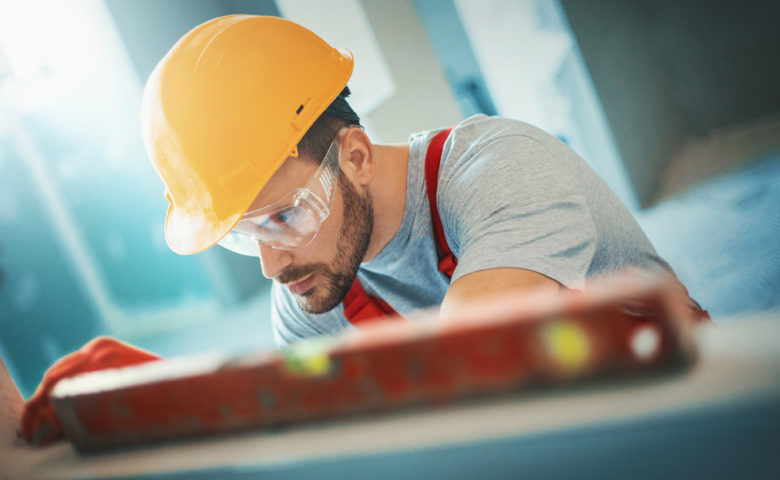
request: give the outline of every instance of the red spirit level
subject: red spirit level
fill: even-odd
[[[235,358],[179,358],[120,369],[100,371],[61,381],[52,393],[52,402],[66,435],[81,452],[219,432],[278,425],[337,416],[423,404],[437,403],[467,396],[512,391],[524,387],[566,383],[599,376],[636,375],[678,369],[690,364],[695,352],[690,331],[693,325],[687,298],[671,284],[638,275],[596,283],[583,292],[503,298],[466,305],[452,319],[440,320],[435,312],[411,317],[404,321],[382,322],[338,338],[304,342],[287,351],[259,353]]]

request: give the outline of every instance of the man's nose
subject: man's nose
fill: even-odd
[[[262,272],[265,277],[269,279],[272,279],[277,276],[287,267],[292,263],[292,256],[289,251],[271,248],[259,242],[257,243],[258,251],[258,256],[260,260]]]

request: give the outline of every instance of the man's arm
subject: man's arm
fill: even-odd
[[[596,250],[598,238],[586,191],[589,186],[581,181],[577,167],[584,162],[560,142],[546,134],[512,122],[486,119],[482,120],[501,132],[495,135],[471,134],[482,143],[469,142],[464,153],[449,158],[441,175],[437,202],[446,238],[458,261],[451,283],[442,303],[442,315],[448,315],[464,301],[511,292],[522,294],[538,289],[580,288],[588,272]]]
[[[474,272],[460,277],[450,285],[441,306],[441,316],[444,318],[451,313],[457,310],[458,306],[464,302],[480,298],[486,298],[511,292],[522,294],[539,290],[552,290],[557,291],[561,286],[558,282],[542,274],[529,270],[517,268],[495,268]]]

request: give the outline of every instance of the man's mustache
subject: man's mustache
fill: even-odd
[[[284,284],[296,282],[312,274],[328,274],[330,271],[327,264],[320,262],[311,264],[296,266],[291,266],[286,269],[278,276],[274,279],[277,281]]]

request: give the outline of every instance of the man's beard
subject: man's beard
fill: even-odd
[[[301,279],[311,274],[320,275],[324,281],[319,283],[326,288],[326,294],[320,298],[315,298],[312,291],[299,295],[295,295],[296,302],[304,312],[315,314],[324,313],[333,309],[341,303],[351,287],[368,246],[373,228],[373,207],[369,196],[362,197],[348,180],[341,174],[338,178],[338,186],[342,194],[343,202],[343,220],[335,258],[331,264],[323,262],[299,266],[289,267],[277,280],[284,283]]]

